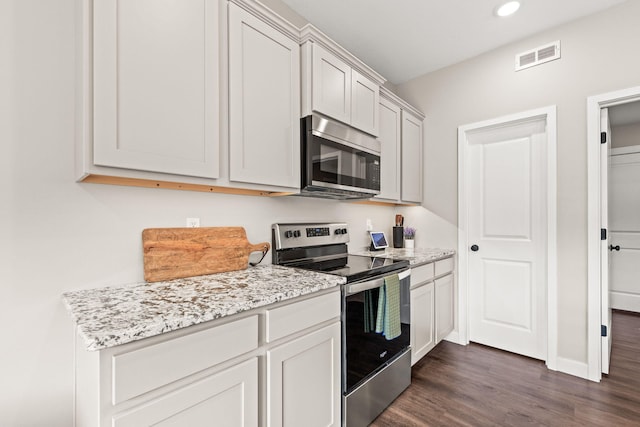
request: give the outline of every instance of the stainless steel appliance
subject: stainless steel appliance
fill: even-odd
[[[273,264],[282,265],[334,274],[346,277],[347,282],[342,289],[342,382],[343,404],[342,413],[343,425],[350,427],[366,426],[374,419],[411,383],[410,351],[410,271],[408,261],[348,254],[349,231],[346,223],[290,223],[272,225]],[[385,286],[385,280],[394,279],[396,274],[400,280],[399,285],[398,319],[396,317],[397,336],[384,327],[378,328],[380,315],[385,312],[385,299],[379,294],[383,293],[392,300],[390,291]],[[382,333],[375,331],[382,328]]]
[[[301,191],[299,195],[306,196],[336,199],[368,199],[380,193],[380,157],[381,149],[380,142],[371,136],[348,126],[317,114],[313,114],[301,119]]]

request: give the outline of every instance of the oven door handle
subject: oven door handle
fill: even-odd
[[[375,279],[363,282],[355,283],[346,286],[345,291],[345,295],[347,296],[362,292],[368,290],[378,288],[384,285],[384,277]],[[400,280],[404,279],[410,276],[411,271],[410,269],[406,269],[397,274]]]

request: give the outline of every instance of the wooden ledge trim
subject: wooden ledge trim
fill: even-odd
[[[130,178],[91,174],[84,178],[79,182],[89,183],[140,187],[203,192],[253,196],[274,197],[289,195],[294,194],[289,192],[276,192],[260,190],[227,187],[185,183],[137,178]]]
[[[385,201],[369,200],[362,200],[360,201],[354,201],[351,203],[362,204],[370,205],[383,206],[404,207],[414,206],[418,206],[418,204],[410,203],[405,203],[389,202]]]

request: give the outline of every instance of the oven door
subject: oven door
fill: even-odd
[[[380,193],[380,153],[379,142],[373,138],[334,122],[323,119],[324,126],[320,126],[320,130],[308,127],[319,125],[307,123],[303,118],[302,165],[302,190],[311,191],[330,190],[358,192],[371,197]],[[347,132],[339,137],[334,135],[342,132]],[[318,118],[309,116],[307,121]]]
[[[381,289],[384,285],[384,277],[345,285],[343,289],[343,320],[342,325],[343,335],[343,394],[348,394],[374,374],[386,366],[410,346],[410,269],[405,269],[398,274],[400,278],[400,317],[401,335],[388,341],[382,333],[376,333]]]

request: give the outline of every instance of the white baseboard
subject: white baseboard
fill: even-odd
[[[443,340],[454,343],[460,345],[466,345],[467,343],[461,341],[460,335],[459,332],[454,330],[449,334],[445,337],[444,336]]]
[[[588,374],[588,364],[584,362],[580,362],[573,360],[560,357],[556,357],[556,370],[564,373],[586,379],[589,379]]]
[[[612,309],[616,309],[635,312],[640,312],[640,295],[636,294],[624,293],[614,291],[610,291],[609,295],[610,297],[610,305]]]

